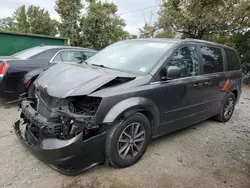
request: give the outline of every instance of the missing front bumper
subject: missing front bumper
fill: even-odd
[[[99,135],[95,136],[83,141],[82,133],[69,140],[61,140],[54,138],[47,138],[42,140],[36,145],[32,145],[28,140],[36,139],[32,132],[27,129],[25,130],[25,134],[22,134],[22,130],[20,126],[27,126],[21,124],[19,120],[14,123],[14,129],[17,136],[23,145],[29,149],[36,157],[54,169],[65,175],[75,175],[80,173],[88,169],[97,164],[103,163],[105,158],[104,155],[104,145],[106,137],[106,133],[105,132]]]

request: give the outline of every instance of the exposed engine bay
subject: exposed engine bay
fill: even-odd
[[[87,139],[97,134],[100,126],[93,125],[91,124],[92,118],[94,118],[96,112],[101,101],[101,98],[84,96],[70,97],[65,99],[61,99],[47,95],[41,92],[36,91],[34,99],[26,99],[20,104],[20,108],[22,108],[21,118],[24,120],[23,124],[27,124],[27,129],[29,129],[37,139],[51,138],[50,137],[64,140],[73,138],[74,137],[83,132],[83,139]]]
[[[66,64],[58,64],[53,66],[39,76],[33,83],[33,88],[21,96],[19,105],[20,117],[13,125],[16,134],[20,141],[38,158],[54,169],[66,175],[74,175],[84,171],[98,164],[104,163],[105,159],[105,147],[107,131],[110,126],[115,120],[109,119],[105,119],[113,114],[117,117],[116,113],[110,111],[118,101],[127,95],[118,96],[112,99],[113,92],[112,90],[117,88],[124,84],[133,80],[136,76],[128,73],[91,66],[78,66],[65,63]]]

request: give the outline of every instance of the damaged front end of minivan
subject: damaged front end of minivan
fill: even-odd
[[[106,136],[106,130],[112,122],[103,122],[104,117],[108,113],[116,99],[113,98],[109,100],[97,92],[101,93],[109,88],[113,88],[117,86],[133,80],[135,77],[128,74],[100,69],[92,66],[87,67],[68,64],[59,64],[52,67],[40,75],[38,79],[34,82],[34,89],[32,95],[23,99],[19,106],[20,116],[18,120],[14,123],[14,128],[17,135],[25,146],[38,158],[53,168],[64,174],[72,175],[77,174],[97,164],[103,163],[105,159],[104,153]]]
[[[20,118],[14,124],[14,128],[17,135],[23,144],[38,158],[53,168],[64,174],[71,175],[77,174],[97,164],[104,162],[104,146],[106,133],[102,127],[92,124],[92,120],[94,117],[102,98],[85,96],[71,97],[63,99],[52,97],[42,92],[36,91],[34,99],[25,99],[20,104]]]

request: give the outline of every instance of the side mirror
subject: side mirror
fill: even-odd
[[[88,57],[84,54],[83,53],[82,57],[74,57],[80,61],[79,63],[80,63],[84,62],[87,58]]]
[[[84,53],[82,56],[82,60],[84,61],[88,58],[87,57]]]
[[[178,78],[180,78],[182,71],[183,70],[179,67],[175,66],[168,66],[170,67],[166,67],[162,70],[164,71],[164,76],[161,77],[162,80],[170,80]]]

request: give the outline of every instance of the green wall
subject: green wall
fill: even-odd
[[[14,33],[0,32],[0,56],[8,56],[18,52],[25,49],[36,46],[45,45],[68,45],[68,39],[66,38],[62,38],[46,36],[38,35],[26,34]]]

